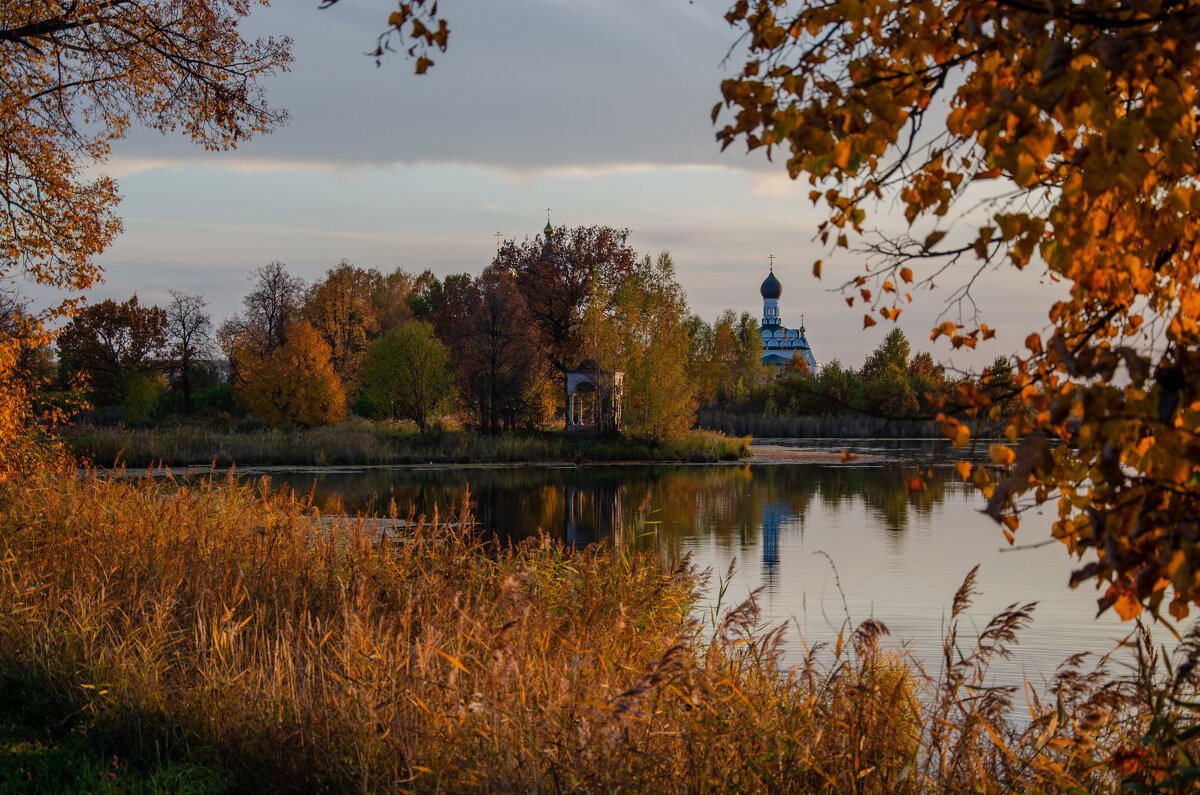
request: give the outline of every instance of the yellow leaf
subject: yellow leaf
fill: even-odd
[[[961,479],[965,481],[969,479],[973,465],[970,461],[960,460],[956,464],[956,469]]]
[[[819,259],[814,263],[813,268],[813,276],[819,279],[821,276],[823,261]]]

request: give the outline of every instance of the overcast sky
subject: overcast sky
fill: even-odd
[[[495,251],[496,231],[515,239],[539,234],[551,207],[553,224],[627,227],[639,255],[670,250],[693,310],[710,322],[725,307],[761,316],[760,284],[774,253],[784,325],[797,326],[802,312],[816,357],[858,366],[887,331],[887,323],[862,332],[862,310],[848,308],[834,286],[863,268],[862,256],[850,253],[829,260],[821,282],[811,276],[812,261],[827,254],[812,238],[819,219],[807,198],[809,184],[788,181],[784,168],[736,144],[721,154],[710,116],[722,80],[738,67],[721,63],[738,34],[723,21],[720,0],[459,0],[441,3],[451,26],[450,47],[426,76],[414,76],[411,62],[395,56],[379,67],[367,55],[395,3],[390,0],[345,0],[330,10],[318,10],[316,0],[280,0],[275,7],[254,11],[248,33],[292,36],[295,60],[292,71],[266,83],[271,101],[292,114],[288,126],[227,153],[205,153],[181,139],[138,130],[116,146],[104,170],[119,179],[125,232],[100,259],[107,277],[87,298],[124,300],[136,291],[144,302],[163,301],[171,288],[204,294],[217,321],[238,311],[251,269],[276,259],[310,282],[344,258],[362,267],[479,273]],[[985,274],[977,288],[985,321],[1001,330],[998,339],[970,358],[934,346],[935,357],[965,366],[1014,351],[1029,331],[1043,327],[1050,298],[1035,274]],[[930,349],[929,329],[945,306],[941,290],[921,295],[900,323],[918,349]],[[888,231],[904,230],[903,218],[885,205],[872,220]]]

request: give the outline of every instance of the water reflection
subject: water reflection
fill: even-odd
[[[478,524],[485,531],[514,542],[543,531],[576,546],[597,542],[657,544],[672,556],[684,553],[689,540],[698,535],[743,553],[756,552],[770,581],[779,577],[781,533],[796,531],[803,537],[806,518],[815,508],[842,513],[862,504],[868,512],[871,525],[884,529],[890,544],[900,544],[910,521],[929,516],[943,501],[952,469],[923,469],[915,465],[875,466],[831,466],[809,465],[767,466],[736,465],[708,467],[677,466],[655,467],[618,466],[395,470],[391,469],[273,474],[274,483],[312,494],[323,511],[386,515],[393,500],[402,514],[411,506],[417,515],[446,515],[468,498]],[[911,493],[906,483],[920,472],[925,488]]]
[[[1023,635],[1016,671],[1046,677],[1067,654],[1088,650],[1105,654],[1126,628],[1111,620],[1094,621],[1096,592],[1069,590],[1066,585],[1073,562],[1059,545],[1018,551],[1008,550],[995,524],[980,513],[981,497],[958,481],[953,469],[914,462],[868,466],[772,465],[539,467],[337,471],[271,474],[275,483],[308,493],[326,510],[386,515],[393,499],[402,515],[409,509],[428,516],[455,511],[467,494],[483,531],[516,541],[543,531],[578,546],[602,540],[657,547],[671,557],[691,554],[699,566],[723,574],[735,558],[739,565],[727,588],[728,599],[739,600],[758,588],[765,621],[794,621],[805,643],[836,639],[843,622],[875,617],[889,625],[895,639],[925,650],[925,658],[936,660],[947,606],[968,570],[981,563],[975,619],[981,628],[993,614],[1013,602],[1040,601],[1033,627]],[[1026,516],[1020,541],[1041,541],[1049,536],[1049,517]],[[921,472],[926,487],[910,493],[906,481]]]

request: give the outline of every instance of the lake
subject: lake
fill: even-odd
[[[973,565],[980,564],[977,583],[981,592],[960,628],[960,643],[966,643],[997,612],[1013,602],[1038,602],[1033,624],[1021,634],[1015,658],[993,671],[1018,683],[1023,673],[1039,685],[1066,656],[1078,652],[1108,653],[1133,628],[1109,613],[1095,620],[1097,592],[1092,586],[1066,587],[1071,570],[1079,566],[1057,542],[1034,548],[1009,548],[997,524],[980,512],[983,497],[959,481],[951,465],[959,453],[939,442],[819,442],[774,440],[774,447],[827,452],[847,445],[864,457],[844,465],[752,460],[749,464],[701,466],[589,466],[478,468],[454,467],[335,469],[269,473],[273,483],[313,495],[323,510],[384,515],[394,499],[403,517],[411,504],[418,513],[447,515],[468,494],[480,528],[514,541],[543,531],[577,546],[599,541],[655,546],[670,556],[692,555],[698,566],[713,570],[710,598],[733,560],[738,564],[725,592],[727,606],[758,588],[763,617],[770,623],[794,621],[786,654],[793,660],[803,653],[803,644],[835,640],[847,616],[853,626],[870,616],[886,623],[894,643],[902,643],[933,667],[939,660],[944,623],[955,592]],[[1018,546],[1048,540],[1052,506],[1043,516],[1027,515],[1017,537]],[[927,488],[910,494],[906,481],[920,472]]]

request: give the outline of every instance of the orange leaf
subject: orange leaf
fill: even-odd
[[[845,169],[850,161],[851,151],[851,143],[849,139],[844,139],[836,144],[833,151],[833,161],[834,165],[841,169]]]
[[[864,314],[864,320],[863,327],[864,329],[874,325],[876,325],[876,321],[869,315]]]
[[[908,267],[902,267],[900,270],[900,276],[902,280],[906,283],[910,283],[913,279],[913,275],[912,270]]]
[[[961,460],[956,463],[956,469],[961,479],[965,481],[969,479],[973,465],[970,461]]]
[[[1142,611],[1142,606],[1135,593],[1128,590],[1123,590],[1117,598],[1113,606],[1116,611],[1122,620],[1129,620],[1139,615]]]
[[[1010,466],[1015,460],[1015,452],[1010,448],[1004,445],[991,445],[989,448],[989,457],[993,464],[1004,466]]]

